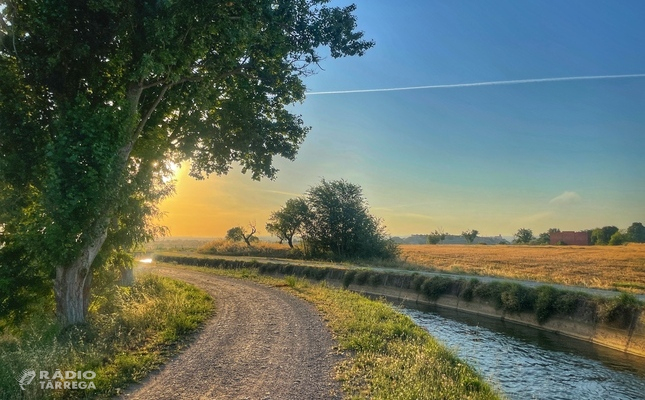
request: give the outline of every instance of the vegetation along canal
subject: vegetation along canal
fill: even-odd
[[[559,335],[489,318],[434,307],[421,309],[400,309],[418,324],[424,327],[436,338],[455,350],[460,357],[476,368],[493,385],[511,399],[645,399],[645,359]]]

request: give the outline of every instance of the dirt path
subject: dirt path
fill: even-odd
[[[333,366],[339,359],[333,350],[334,343],[328,330],[313,306],[282,291],[246,281],[227,278],[201,272],[161,267],[148,267],[154,272],[194,284],[208,292],[216,301],[216,313],[188,348],[141,384],[122,395],[122,399],[262,399],[270,400],[295,399],[329,399],[340,398],[340,385],[332,379]]]

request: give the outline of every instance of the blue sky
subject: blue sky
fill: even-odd
[[[440,228],[456,235],[467,229],[476,229],[485,235],[511,235],[521,228],[530,228],[537,234],[553,227],[571,231],[612,224],[623,228],[636,221],[645,221],[645,77],[602,79],[368,93],[309,95],[304,103],[292,107],[312,129],[295,162],[277,161],[280,172],[276,181],[254,182],[236,170],[226,176],[193,183],[180,171],[177,195],[163,204],[168,214],[164,222],[175,236],[222,236],[229,227],[254,221],[262,228],[270,212],[324,178],[344,179],[362,186],[374,214],[382,218],[393,235],[424,233]],[[325,59],[320,73],[305,80],[309,91],[317,92],[566,77],[645,74],[645,1],[409,1],[356,1],[359,28],[377,43],[363,58]]]

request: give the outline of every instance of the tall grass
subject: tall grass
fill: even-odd
[[[253,243],[252,246],[248,246],[243,242],[235,242],[228,240],[214,240],[203,245],[197,249],[198,252],[206,254],[212,254],[232,256],[251,256],[264,257],[287,258],[302,258],[302,252],[298,247],[292,248],[285,244],[262,242]]]
[[[95,298],[91,306],[89,321],[86,325],[63,329],[56,323],[50,303],[44,304],[44,311],[32,317],[21,326],[6,330],[0,338],[0,399],[93,398],[105,398],[118,393],[126,384],[140,380],[150,371],[158,367],[166,358],[180,347],[182,337],[194,330],[212,312],[213,306],[212,300],[207,294],[188,284],[156,276],[146,276],[138,279],[134,287],[120,287]],[[23,392],[15,381],[25,369],[49,371],[95,371],[97,376],[93,380],[96,390],[41,390],[37,378]]]

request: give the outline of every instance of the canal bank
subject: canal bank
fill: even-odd
[[[297,261],[290,262],[256,259],[252,260],[174,255],[156,255],[156,261],[207,267],[239,269],[243,268],[256,269],[261,273],[277,276],[299,276],[319,281],[324,280],[330,284],[372,296],[383,296],[396,303],[419,305],[437,306],[495,318],[583,340],[627,353],[645,357],[645,317],[642,305],[635,298],[626,295],[611,299],[595,297],[579,292],[558,290],[548,286],[530,288],[511,282],[481,282],[476,279],[453,279],[406,271],[384,272],[377,269],[359,269],[336,265],[325,266],[299,265]]]

